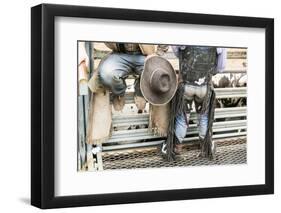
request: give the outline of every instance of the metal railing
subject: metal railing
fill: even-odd
[[[124,115],[117,115],[113,116],[113,120],[112,121],[113,127],[121,126],[136,125],[143,125],[148,124],[149,119],[149,115],[148,113],[145,113],[141,114],[135,114],[123,116]],[[219,108],[215,109],[215,119],[219,118],[223,118],[238,117],[246,116],[247,111],[247,107],[233,107],[229,108]],[[192,112],[190,116],[191,121],[192,120],[196,119],[196,113]]]
[[[162,138],[159,136],[154,134],[147,128],[141,128],[143,129],[120,130],[112,132],[112,135],[108,141],[104,142],[103,151],[141,147],[157,145],[163,142]],[[246,107],[235,107],[233,108],[221,108],[215,110],[215,119],[222,118],[227,119],[236,118],[240,120],[214,121],[213,127],[214,139],[219,138],[230,137],[245,136],[247,127],[246,113]],[[119,116],[113,117],[113,127],[127,126],[148,124],[148,114],[142,114],[138,115],[132,115],[127,117],[123,116]],[[187,135],[184,141],[186,142],[191,141],[198,139],[198,137],[193,135],[196,135],[198,132],[197,128],[197,124],[190,124]],[[190,119],[193,121],[196,121],[196,113],[192,112]],[[153,140],[158,140],[159,141],[150,141]]]
[[[216,98],[230,98],[243,97],[247,97],[247,87],[233,87],[229,88],[215,88],[216,96]],[[125,96],[125,100],[126,104],[130,104],[134,103],[134,93],[132,92],[127,92]]]

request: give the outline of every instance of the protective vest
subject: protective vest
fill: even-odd
[[[216,48],[214,47],[204,47],[190,46],[186,46],[185,48],[180,50],[179,55],[180,64],[181,80],[184,82],[188,82],[194,84],[200,85],[205,84],[209,81],[210,75],[215,70],[216,66],[216,59],[217,57],[216,52]]]

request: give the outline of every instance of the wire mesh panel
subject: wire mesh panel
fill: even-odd
[[[107,152],[103,153],[103,166],[104,170],[115,169],[125,169],[148,168],[171,167],[200,166],[207,165],[216,165],[239,164],[243,164],[247,163],[246,142],[246,138],[237,138],[235,139],[230,139],[226,140],[216,141],[217,147],[216,156],[214,160],[209,160],[198,156],[200,152],[197,144],[187,145],[183,149],[182,153],[177,156],[176,160],[172,162],[168,162],[164,160],[158,147],[150,148],[134,149],[121,151]]]

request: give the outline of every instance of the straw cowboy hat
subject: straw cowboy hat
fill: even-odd
[[[159,56],[151,56],[146,59],[143,72],[142,72],[140,84],[141,91],[144,97],[147,101],[153,105],[164,105],[168,103],[172,98],[174,96],[177,89],[177,78],[176,73],[169,61]]]

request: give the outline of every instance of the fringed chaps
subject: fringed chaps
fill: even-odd
[[[104,90],[103,92],[93,93],[91,93],[91,98],[89,108],[88,124],[87,131],[87,135],[86,142],[89,144],[96,144],[94,145],[100,144],[107,140],[110,136],[111,132],[112,116],[112,107],[110,103],[109,92],[108,90]]]
[[[175,146],[177,139],[175,133],[175,120],[177,115],[185,111],[184,91],[184,83],[179,83],[178,88],[175,95],[172,99],[170,103],[170,118],[169,122],[167,138],[166,143],[167,151],[164,157],[167,161],[171,161],[175,160],[174,146]]]
[[[157,135],[161,137],[166,137],[167,135],[169,122],[170,116],[170,104],[166,104],[161,106],[150,105],[150,109],[149,126],[149,130],[155,135]]]
[[[146,99],[145,101],[144,97],[138,96],[134,96],[134,100],[137,108],[138,110],[142,110],[143,111],[145,109],[146,105]]]
[[[187,104],[184,97],[184,83],[180,83],[177,91],[175,95],[170,103],[170,120],[168,129],[168,133],[166,143],[167,151],[164,157],[169,161],[175,160],[174,146],[178,142],[175,133],[175,124],[176,116],[181,113],[185,113],[188,109],[187,108]],[[200,140],[201,153],[203,157],[207,157],[211,160],[213,158],[212,154],[212,141],[213,129],[212,129],[214,117],[215,103],[215,93],[211,85],[209,83],[207,95],[205,99],[201,105],[195,104],[197,113],[203,113],[208,111],[208,124],[207,133],[204,139]]]
[[[200,143],[201,153],[202,157],[207,157],[205,158],[213,159],[214,157],[212,151],[212,145],[213,127],[214,116],[215,106],[215,101],[216,97],[215,92],[213,89],[214,88],[209,87],[208,97],[207,97],[206,101],[203,101],[207,103],[203,103],[202,109],[203,113],[206,109],[208,112],[208,124],[207,131],[206,135],[204,139],[200,139]]]

